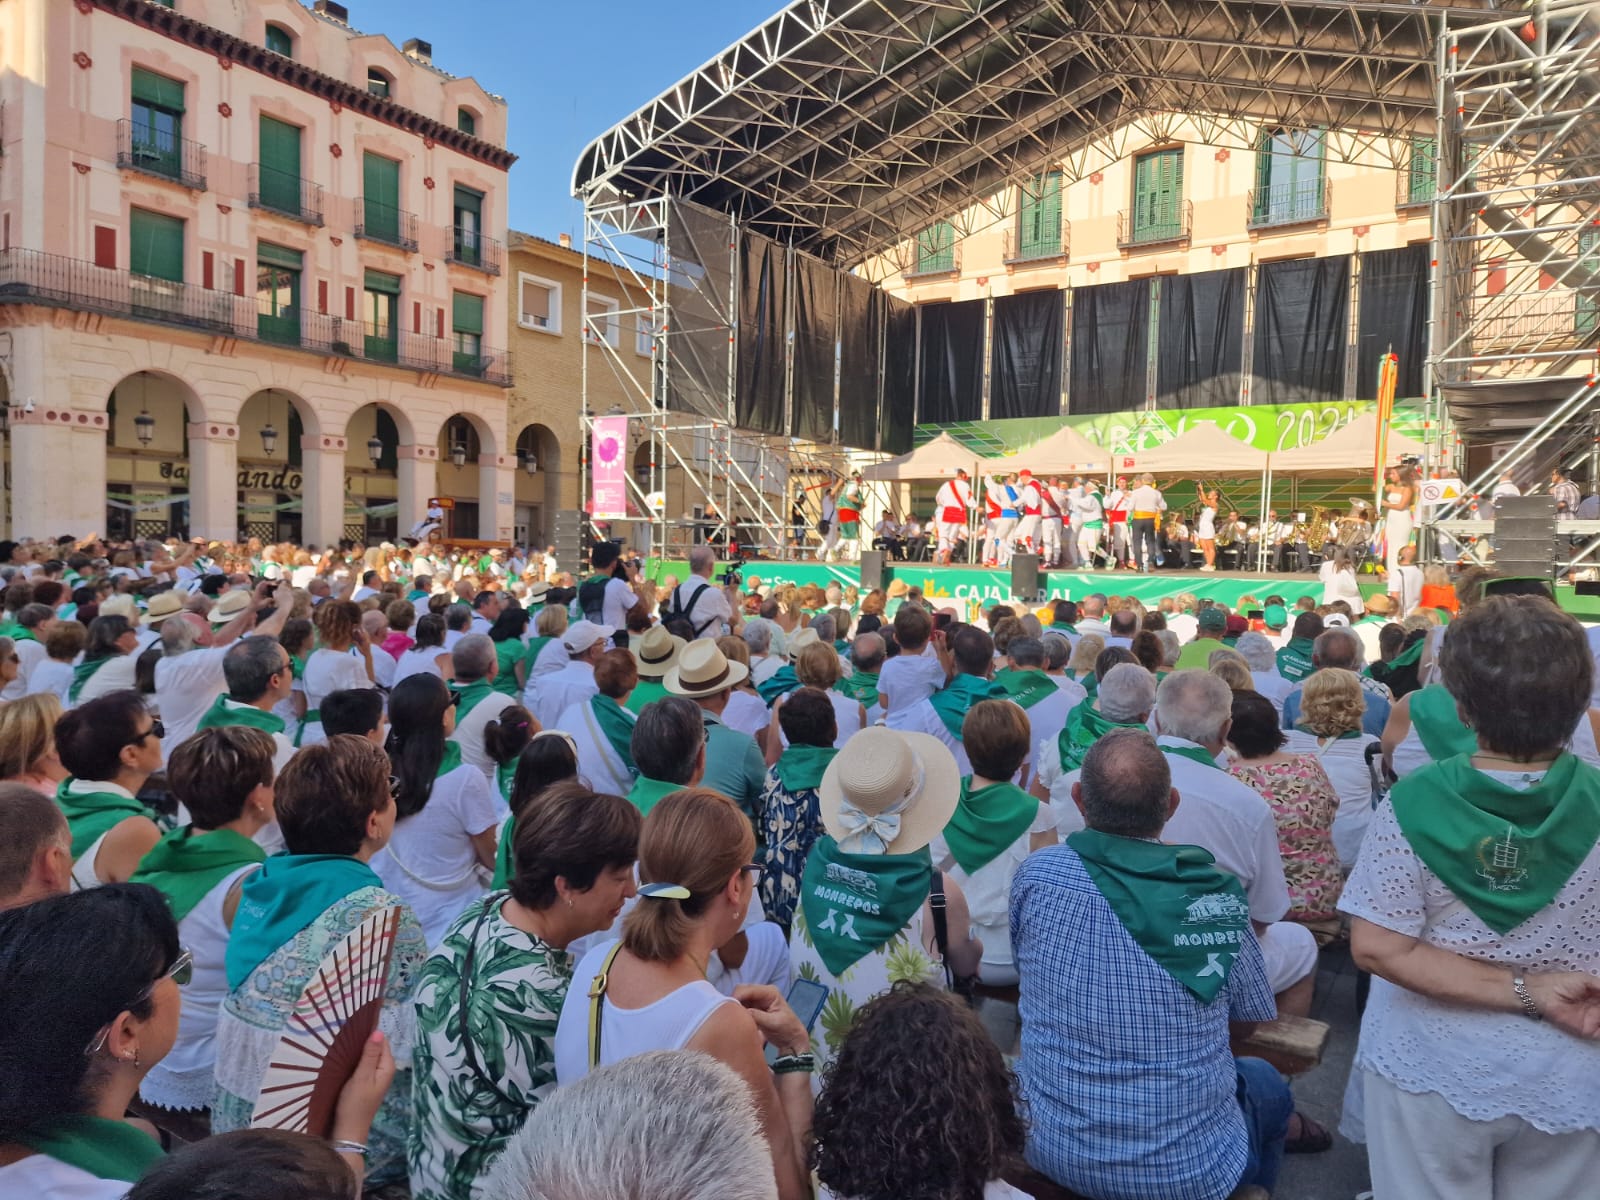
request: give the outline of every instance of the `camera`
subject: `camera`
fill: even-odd
[[[730,568],[717,576],[718,582],[724,585],[739,585],[741,581],[741,574],[739,570],[735,568]]]

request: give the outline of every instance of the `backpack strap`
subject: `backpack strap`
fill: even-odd
[[[697,638],[716,620],[714,616],[701,625],[694,625],[691,614],[700,598],[710,587],[710,583],[701,583],[692,593],[686,606],[682,605],[679,601],[679,590],[674,590],[673,598],[674,616],[680,616],[690,621]]]

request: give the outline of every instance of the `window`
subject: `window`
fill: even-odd
[[[476,116],[471,110],[464,108],[458,108],[457,119],[457,130],[476,137]]]
[[[258,336],[264,341],[297,346],[300,340],[300,293],[303,257],[300,251],[266,242],[259,242],[257,249],[257,268],[256,291],[258,306]]]
[[[399,174],[400,163],[366,152],[363,161],[363,235],[369,238],[393,244],[400,243]]]
[[[605,342],[614,347],[620,346],[620,322],[618,317],[619,303],[616,299],[590,292],[586,299],[585,340],[597,343],[602,337]]]
[[[1289,130],[1281,128],[1262,132],[1257,148],[1256,184],[1250,216],[1251,223],[1257,225],[1286,224],[1319,219],[1326,216],[1324,177],[1324,133],[1320,130]]]
[[[484,322],[484,297],[467,293],[454,292],[452,307],[453,363],[455,372],[469,374],[481,374],[484,368],[482,339]]]
[[[392,80],[385,72],[377,68],[369,68],[367,75],[367,91],[376,96],[387,98],[391,97]]]
[[[1435,138],[1418,136],[1411,139],[1406,185],[1406,195],[1408,203],[1415,204],[1431,203],[1436,190],[1437,170],[1437,146]]]
[[[454,260],[470,266],[480,266],[482,262],[481,228],[482,224],[483,193],[458,184],[454,189],[453,211],[454,215]]]
[[[1183,147],[1176,147],[1142,155],[1135,159],[1134,199],[1132,229],[1132,240],[1136,242],[1172,240],[1183,237]]]
[[[655,339],[654,335],[655,327],[653,315],[649,313],[637,313],[636,352],[641,355],[648,357],[653,353]]]
[[[259,170],[258,189],[259,203],[262,207],[297,217],[301,216],[301,143],[302,129],[263,114],[259,119]]]
[[[463,456],[465,464],[470,465],[475,464],[482,455],[481,442],[476,429],[469,419],[459,416],[449,418],[442,432],[440,451],[447,460],[451,460],[455,447],[460,447],[464,452]]]
[[[268,23],[265,30],[265,46],[270,51],[285,57],[292,57],[293,47],[293,36],[288,29],[278,24]]]
[[[178,179],[182,173],[182,132],[185,86],[182,82],[135,67],[132,72],[131,137],[130,149],[134,164],[139,169]]]
[[[1600,229],[1590,227],[1580,231],[1578,237],[1578,260],[1569,276],[1573,278],[1577,294],[1575,298],[1575,332],[1582,334],[1593,333],[1600,324],[1600,243]]]
[[[1062,175],[1058,172],[1050,172],[1037,177],[1021,188],[1019,211],[1017,248],[1013,256],[1023,259],[1053,256],[1060,253],[1062,242]]]
[[[954,253],[954,230],[951,223],[940,221],[917,234],[915,273],[949,272],[955,270]]]
[[[367,269],[364,279],[363,306],[363,320],[365,325],[364,352],[366,357],[388,362],[396,362],[398,357],[398,334],[401,281],[399,276]]]
[[[561,334],[562,285],[552,281],[524,273],[518,273],[518,324],[525,328],[535,329],[554,334]]]
[[[130,271],[134,274],[160,280],[182,283],[184,277],[184,220],[138,208],[130,210],[129,238],[130,256]]]

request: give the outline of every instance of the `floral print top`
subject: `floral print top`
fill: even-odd
[[[1273,810],[1291,907],[1286,919],[1302,921],[1333,919],[1344,880],[1332,837],[1332,823],[1339,806],[1339,798],[1320,761],[1313,754],[1296,754],[1282,762],[1231,762],[1230,772],[1262,796]]]
[[[809,788],[793,793],[785,789],[773,768],[768,768],[761,801],[762,815],[763,867],[759,883],[762,906],[767,918],[787,930],[794,919],[802,876],[811,847],[824,833],[816,788]]]

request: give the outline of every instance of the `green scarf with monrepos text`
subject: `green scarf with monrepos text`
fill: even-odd
[[[138,800],[115,792],[86,790],[93,785],[84,785],[69,777],[58,786],[55,798],[69,825],[72,858],[76,861],[102,836],[129,817],[142,816],[155,820],[155,814]]]
[[[1026,710],[1059,690],[1052,679],[1041,670],[1006,668],[996,672],[993,682],[1008,697]]]
[[[1243,939],[1252,935],[1248,903],[1238,878],[1218,868],[1211,853],[1198,846],[1164,844],[1084,829],[1069,835],[1064,842],[1079,856],[1089,877],[1133,940],[1163,969],[1204,1004],[1213,1001],[1226,982]]]
[[[285,721],[275,714],[243,703],[233,701],[225,696],[218,696],[216,700],[203,715],[197,725],[197,731],[225,727],[249,727],[271,734],[282,733],[286,727]]]
[[[877,703],[879,674],[875,672],[856,671],[850,676],[841,678],[834,686],[835,690],[869,707]]]
[[[17,1142],[40,1154],[81,1170],[99,1179],[133,1183],[165,1156],[157,1139],[125,1121],[94,1116],[73,1114],[51,1118],[47,1126],[18,1134]]]
[[[1436,762],[1462,755],[1476,754],[1478,748],[1476,735],[1461,722],[1454,696],[1441,684],[1432,684],[1410,694],[1408,701],[1411,723],[1429,756]]]
[[[597,693],[589,700],[589,706],[601,733],[614,752],[621,760],[630,776],[636,778],[639,772],[631,754],[631,740],[636,717],[610,697]]]
[[[267,859],[260,870],[246,879],[224,957],[228,989],[237,989],[260,965],[342,899],[364,888],[382,888],[382,880],[367,864],[347,855],[277,855]]]
[[[1417,770],[1397,783],[1390,795],[1395,818],[1413,851],[1462,903],[1495,932],[1504,934],[1550,905],[1600,839],[1600,772],[1566,752],[1549,765],[1542,779],[1521,791],[1472,767],[1469,755],[1458,755]]]
[[[957,863],[970,875],[990,863],[1023,835],[1039,814],[1039,801],[1010,782],[995,783],[972,791],[972,775],[962,777],[959,801],[942,835]]]
[[[166,897],[176,920],[182,921],[211,890],[238,868],[264,862],[267,855],[257,843],[233,830],[196,831],[192,825],[169,831],[144,857],[128,882],[149,884]]]
[[[1312,658],[1314,638],[1292,638],[1285,646],[1278,650],[1275,657],[1279,674],[1292,683],[1302,681],[1314,672]]]
[[[787,792],[794,794],[819,786],[825,771],[838,752],[832,745],[824,747],[792,744],[784,749],[773,769],[780,783]]]
[[[931,857],[926,847],[905,855],[848,854],[839,849],[834,838],[825,834],[813,845],[800,884],[800,905],[805,917],[807,932],[827,969],[836,977],[902,931],[929,895],[932,876]]]
[[[1005,690],[989,679],[959,673],[943,687],[932,694],[930,702],[947,729],[957,740],[961,739],[965,716],[973,705],[987,699],[1005,698]]]
[[[1079,769],[1089,749],[1108,732],[1120,728],[1145,728],[1142,722],[1125,723],[1110,721],[1094,708],[1095,699],[1092,694],[1087,696],[1071,710],[1058,738],[1057,746],[1063,773]]]

